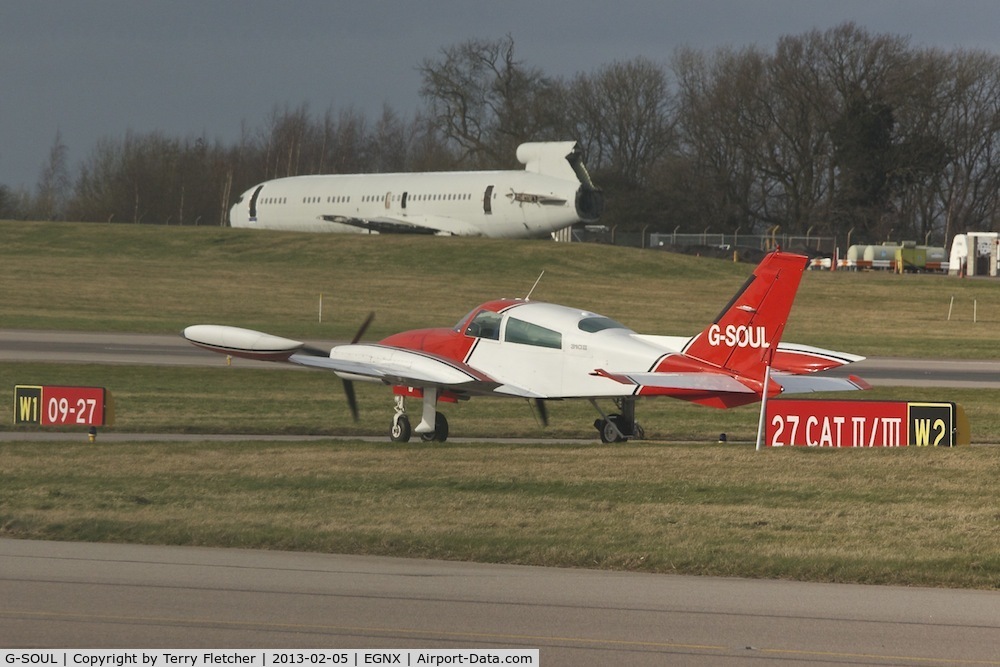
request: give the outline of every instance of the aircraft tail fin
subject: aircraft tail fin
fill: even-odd
[[[805,256],[775,251],[764,258],[747,281],[710,325],[688,343],[683,352],[686,356],[694,358],[747,378],[762,380],[768,355],[776,350],[782,334],[804,270],[809,260]]]
[[[530,142],[519,145],[516,152],[517,160],[525,165],[526,171],[554,177],[566,180],[575,180],[579,178],[570,161],[574,158],[579,159],[579,152],[576,142],[570,141],[563,142]]]

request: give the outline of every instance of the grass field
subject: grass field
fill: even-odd
[[[652,440],[609,447],[598,444],[590,406],[574,402],[550,404],[551,427],[542,430],[523,401],[478,399],[445,409],[455,435],[537,437],[533,444],[377,444],[342,440],[305,443],[84,443],[0,443],[0,536],[260,547],[742,576],[1000,588],[1000,503],[996,500],[1000,447],[880,451],[751,451],[757,406],[722,412],[669,400],[639,402],[639,416]],[[370,340],[404,328],[451,324],[478,302],[498,296],[523,296],[541,270],[547,271],[533,298],[591,308],[647,333],[693,333],[709,322],[748,275],[751,266],[631,249],[532,242],[320,236],[245,232],[241,230],[0,222],[0,327],[174,333],[191,323],[214,322],[253,327],[300,339],[348,338],[371,309],[377,313]],[[16,383],[98,384],[115,395],[119,432],[382,434],[387,430],[392,401],[384,387],[358,385],[362,422],[351,424],[337,379],[326,373],[225,367],[212,369],[0,363],[0,388],[9,393]],[[1000,307],[996,282],[933,276],[807,273],[785,339],[869,355],[992,358]],[[970,416],[974,443],[1000,443],[1000,391],[914,389],[878,389],[865,397],[958,401]],[[553,436],[591,439],[592,444],[567,445],[550,442]],[[0,410],[0,429],[11,430],[12,414]],[[740,444],[715,445],[721,431]],[[320,293],[325,295],[323,323],[316,312]]]
[[[6,444],[0,446],[5,480],[0,495],[0,534],[29,538],[266,548],[718,575],[867,583],[996,588],[1000,580],[999,517],[995,498],[1000,448],[820,451],[780,450],[755,453],[750,446],[633,444],[625,446],[533,444],[412,444],[405,447],[345,441],[297,444],[256,443]]]
[[[0,321],[5,328],[26,328],[173,333],[192,323],[215,322],[260,329],[295,338],[323,339],[350,337],[370,310],[377,311],[369,339],[410,328],[450,325],[476,304],[492,298],[525,295],[542,270],[546,273],[532,298],[589,309],[610,316],[643,333],[692,334],[706,327],[748,276],[753,266],[639,249],[532,241],[299,234],[213,228],[178,228],[119,225],[0,222],[0,279],[7,288],[0,300]],[[935,275],[894,275],[882,273],[807,272],[783,338],[873,356],[990,358],[996,355],[996,328],[1000,323],[1000,285],[994,280],[962,280]],[[319,294],[324,294],[324,322],[318,322]]]

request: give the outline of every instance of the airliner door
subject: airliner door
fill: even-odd
[[[250,198],[249,207],[249,222],[256,222],[257,216],[257,203],[258,197],[264,185],[258,186]]]
[[[483,200],[483,205],[484,213],[488,215],[492,215],[492,198],[494,187],[494,185],[488,185],[485,190]]]

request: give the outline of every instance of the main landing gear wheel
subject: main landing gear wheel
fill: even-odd
[[[596,401],[591,400],[592,404],[602,417],[595,420],[594,427],[598,430],[602,443],[608,444],[622,442],[626,440],[637,439],[641,440],[645,438],[645,432],[642,426],[635,421],[635,398],[631,397],[616,399],[615,403],[623,413],[607,415],[598,407]]]
[[[601,419],[595,420],[594,426],[598,429],[602,443],[607,444],[626,441],[621,432],[620,421],[620,415],[611,415],[606,419]]]
[[[421,434],[421,441],[428,442],[434,441],[441,442],[446,442],[449,432],[449,426],[445,415],[440,412],[436,412],[435,417],[435,430],[431,433]]]
[[[594,425],[599,432],[602,443],[608,444],[612,443],[623,442],[627,439],[636,439],[641,440],[645,439],[645,433],[643,427],[637,423],[632,423],[630,430],[627,421],[620,415],[612,414],[607,420],[603,419],[596,420]]]

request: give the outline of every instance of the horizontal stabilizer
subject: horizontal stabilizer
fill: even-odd
[[[772,369],[795,374],[813,373],[863,361],[866,357],[854,354],[805,345],[781,342],[772,360]]]
[[[609,378],[625,384],[633,384],[643,386],[645,394],[657,394],[656,389],[673,390],[705,391],[731,393],[755,393],[755,391],[735,378],[727,374],[708,372],[655,372],[633,373],[612,373],[598,369],[594,374]]]
[[[843,391],[866,390],[871,389],[870,385],[862,379],[853,375],[848,378],[840,378],[809,375],[794,375],[774,374],[771,379],[781,386],[784,394]]]

